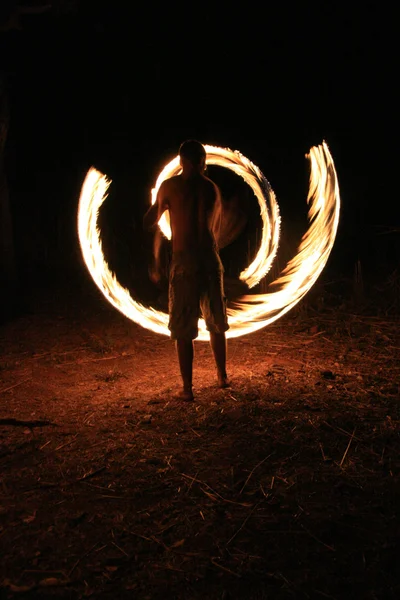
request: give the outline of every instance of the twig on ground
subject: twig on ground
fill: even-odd
[[[216,499],[211,497],[214,495],[223,501],[232,504],[247,507],[251,506],[251,504],[249,503],[245,503],[237,502],[227,499],[222,496],[217,492],[211,488],[208,484],[196,478],[194,478],[190,476],[183,473],[181,473],[182,476],[193,481],[198,483],[206,487],[210,490],[211,494],[210,494],[204,490],[201,490],[205,493],[210,497],[215,500]]]
[[[193,484],[197,477],[198,473],[197,471],[195,478],[191,479],[189,486],[186,493],[188,493],[190,490]]]
[[[13,385],[6,388],[3,388],[1,391],[0,389],[0,394],[2,393],[10,390],[31,380],[33,378],[28,378]]]
[[[83,481],[89,478],[91,478],[95,476],[106,469],[106,467],[104,466],[97,469],[98,470],[90,471],[81,477],[76,480],[77,482]]]
[[[239,495],[242,494],[243,491],[250,479],[256,469],[264,463],[267,459],[271,457],[274,453],[272,452],[258,463],[251,471],[248,476],[239,493]]]
[[[75,434],[73,437],[73,439],[57,447],[54,451],[57,451],[69,445],[74,442],[78,434]]]
[[[355,427],[349,441],[339,466],[342,467],[344,461],[346,457],[352,441],[354,436],[355,430],[356,432],[356,427]]]
[[[246,517],[240,526],[228,541],[226,544],[227,547],[236,537],[239,533],[244,527],[258,506],[260,502],[258,502],[252,509],[248,515]]]
[[[265,492],[262,485],[260,483],[260,488],[262,492],[262,493],[266,499],[269,499],[269,494],[265,494],[267,493]]]
[[[333,552],[335,552],[335,548],[325,543],[317,537],[311,532],[302,524],[300,524],[300,525],[308,535],[314,539],[316,541],[327,548],[328,549]]]
[[[216,567],[224,571],[225,572],[230,574],[238,578],[242,577],[238,574],[223,566],[218,563],[213,559],[211,559],[211,563]]]
[[[158,541],[153,538],[147,537],[136,532],[129,530],[125,529],[124,531],[128,532],[129,533],[146,541],[149,541],[159,543]]]
[[[194,434],[198,437],[201,437],[201,435],[195,431],[191,426],[190,428]]]
[[[98,542],[96,542],[89,550],[80,557],[78,559],[74,564],[70,571],[69,570],[68,576],[70,579],[72,574],[80,562],[86,557],[95,549],[98,544]]]
[[[52,440],[48,440],[46,443],[39,447],[39,450],[41,450],[47,446],[51,441]]]
[[[325,593],[320,590],[315,589],[314,592],[322,596],[331,600],[336,600],[336,597],[330,595]]]
[[[362,443],[363,441],[362,439],[355,436],[354,435],[354,430],[352,434],[347,431],[343,429],[338,426],[334,426],[327,422],[328,421],[323,420],[322,422],[332,429],[340,432],[343,433],[348,436],[351,437],[357,441]]]
[[[124,550],[113,541],[111,543],[123,554],[127,557],[129,557],[129,555],[124,551],[126,550]]]

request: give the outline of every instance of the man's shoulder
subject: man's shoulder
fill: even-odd
[[[205,181],[208,188],[210,192],[211,193],[215,196],[213,197],[219,197],[221,193],[219,187],[213,180],[206,176],[204,176]]]
[[[164,180],[161,185],[162,185],[163,188],[167,189],[175,186],[178,184],[179,184],[181,178],[180,175],[176,175]]]
[[[180,183],[180,176],[173,176],[164,180],[160,187],[160,195],[165,201],[170,199],[175,194],[179,187]]]
[[[203,174],[203,178],[207,186],[214,189],[214,190],[218,190],[219,189],[216,183],[211,179],[208,176],[204,175]]]

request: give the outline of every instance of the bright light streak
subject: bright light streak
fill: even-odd
[[[334,243],[338,226],[340,207],[340,197],[336,169],[327,145],[324,141],[322,145],[312,148],[307,156],[310,162],[310,182],[308,198],[309,209],[308,213],[309,225],[296,254],[289,262],[279,278],[270,284],[271,293],[242,296],[228,311],[229,330],[226,335],[230,338],[247,334],[262,328],[281,317],[300,301],[316,281],[325,266]],[[129,291],[121,286],[105,261],[97,222],[99,210],[107,196],[107,191],[111,182],[107,177],[92,167],[87,175],[82,188],[78,209],[78,234],[84,260],[94,281],[108,301],[128,318],[148,329],[169,336],[168,314],[144,306],[131,297]],[[229,168],[243,178],[253,190],[259,204],[263,227],[261,244],[255,260],[241,273],[240,277],[250,287],[254,286],[270,269],[278,248],[280,219],[278,206],[273,192],[268,182],[258,168],[238,152],[206,145],[207,163]],[[153,203],[162,180],[180,172],[179,158],[175,157],[161,172],[152,193]],[[165,236],[170,237],[168,217],[164,214],[159,224]],[[209,336],[202,318],[199,322],[199,340],[208,340]]]

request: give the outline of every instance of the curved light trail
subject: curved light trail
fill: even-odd
[[[340,204],[339,186],[333,160],[327,145],[324,141],[321,145],[312,148],[307,156],[310,162],[310,182],[308,198],[309,209],[308,214],[309,226],[301,241],[297,253],[288,263],[279,278],[270,284],[271,293],[246,295],[239,298],[228,311],[229,329],[226,334],[228,338],[238,337],[260,329],[278,319],[300,301],[317,280],[327,261],[335,240],[339,220]],[[108,189],[111,182],[106,176],[92,167],[88,172],[82,187],[78,209],[78,235],[84,260],[94,281],[108,301],[125,316],[144,327],[158,333],[169,336],[167,314],[145,306],[133,299],[128,290],[121,286],[109,268],[103,254],[100,234],[97,222],[99,210],[106,198]],[[206,145],[207,163],[229,168],[243,178],[253,190],[259,204],[263,226],[261,244],[254,261],[240,274],[240,278],[251,288],[269,271],[278,248],[280,219],[278,206],[272,189],[258,167],[238,152]],[[152,203],[163,180],[180,172],[179,161],[178,156],[161,171],[152,192]],[[164,214],[159,224],[165,236],[171,238],[168,215]],[[199,340],[208,340],[209,336],[202,318],[199,322]]]

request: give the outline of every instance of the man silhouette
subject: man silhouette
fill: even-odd
[[[206,166],[206,152],[204,146],[196,140],[188,140],[182,143],[179,150],[181,173],[164,181],[160,186],[155,203],[149,208],[144,217],[143,222],[145,229],[151,229],[156,225],[164,212],[169,211],[171,230],[172,254],[169,279],[169,329],[171,333],[171,339],[175,340],[183,387],[179,397],[184,400],[190,401],[194,399],[192,384],[193,358],[194,356],[193,341],[198,335],[198,321],[201,315],[210,334],[210,342],[217,370],[218,386],[227,388],[228,382],[226,370],[226,338],[225,333],[229,328],[226,312],[226,302],[223,286],[223,267],[219,256],[217,243],[218,232],[222,219],[222,201],[219,187],[204,174]],[[159,267],[156,255],[156,272]]]

